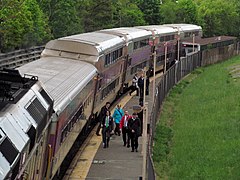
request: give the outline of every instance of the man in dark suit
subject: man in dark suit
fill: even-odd
[[[100,136],[99,131],[100,133],[101,125],[101,124],[104,119],[106,115],[106,113],[109,109],[110,105],[110,102],[106,102],[105,106],[102,107],[97,119],[99,124],[97,130],[96,131],[96,135],[99,136]]]
[[[139,118],[138,118],[136,113],[133,113],[132,117],[128,120],[128,127],[130,136],[132,151],[130,152],[134,152],[134,149],[137,153],[138,151],[138,137],[140,136],[141,132],[141,122]]]

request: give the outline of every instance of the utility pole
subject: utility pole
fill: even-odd
[[[194,49],[195,43],[195,34],[193,34],[193,52],[195,52],[195,47]]]
[[[153,49],[154,47],[153,58],[153,104],[155,100],[155,85],[156,71],[156,43],[154,43]]]
[[[178,63],[180,60],[180,31],[178,26],[177,30],[178,28],[178,35],[177,39],[178,47],[178,58],[177,56]]]
[[[142,138],[143,136],[142,149],[143,159],[142,174],[142,180],[146,180],[147,172],[146,174],[147,166],[147,132],[148,116],[148,103],[146,102],[144,103],[143,114],[143,133]]]
[[[164,75],[166,73],[166,69],[167,59],[167,43],[166,41],[164,45],[165,47],[165,56],[164,69]]]

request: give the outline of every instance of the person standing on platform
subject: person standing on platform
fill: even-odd
[[[120,124],[120,129],[122,132],[122,136],[124,144],[125,147],[127,144],[128,149],[130,146],[130,140],[128,126],[128,121],[130,117],[131,119],[131,117],[128,113],[128,111],[126,111],[125,110],[124,115],[121,119]]]
[[[131,97],[131,94],[135,91],[137,91],[137,97],[139,93],[138,81],[138,77],[136,72],[132,80],[131,92],[130,90],[129,94]]]
[[[100,133],[101,125],[101,124],[104,119],[106,115],[106,111],[108,111],[110,106],[110,102],[106,102],[105,106],[102,107],[97,119],[99,124],[97,129],[96,134],[98,136],[100,136],[99,131]]]
[[[115,122],[115,129],[114,131],[115,135],[116,135],[120,136],[121,132],[120,131],[120,121],[122,117],[124,114],[123,109],[122,109],[120,104],[118,104],[114,111],[113,116],[113,118]]]
[[[141,132],[141,123],[139,118],[138,118],[136,113],[133,113],[132,117],[128,120],[128,127],[130,134],[131,143],[132,151],[130,152],[134,152],[134,149],[137,153],[138,151],[138,137],[140,136]]]
[[[144,86],[144,78],[142,73],[138,80],[139,91],[141,92],[139,92],[140,96],[139,101],[139,105],[143,106],[143,100]]]
[[[106,116],[104,118],[102,122],[102,136],[103,144],[103,148],[107,148],[109,147],[110,135],[113,129],[113,118],[111,117],[110,112],[108,109],[106,112]]]

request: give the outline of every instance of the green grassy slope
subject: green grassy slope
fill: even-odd
[[[157,126],[154,149],[154,162],[159,179],[240,179],[240,58],[237,57],[225,62],[197,70],[186,78],[173,89],[164,103],[160,121]]]

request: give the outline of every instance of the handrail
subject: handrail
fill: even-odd
[[[45,46],[36,46],[26,49],[17,50],[12,52],[1,54],[0,55],[0,69],[5,68],[14,68],[19,67],[19,66],[35,60],[40,58],[41,53],[43,50]]]

